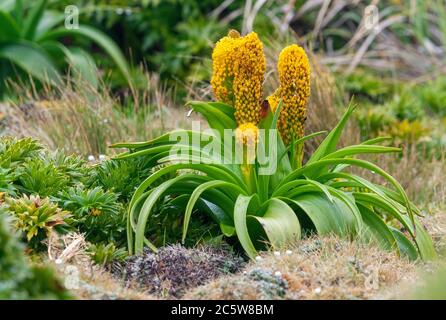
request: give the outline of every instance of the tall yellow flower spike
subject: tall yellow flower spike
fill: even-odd
[[[231,30],[228,35],[217,42],[212,55],[213,63],[213,73],[211,81],[211,85],[214,93],[217,100],[233,105],[235,108],[235,117],[238,124],[252,123],[257,125],[260,120],[261,105],[263,97],[263,90],[262,86],[266,67],[266,60],[263,51],[263,46],[256,33],[252,32],[242,38],[236,30]]]
[[[310,66],[308,58],[304,50],[298,45],[294,44],[284,48],[280,54],[278,64],[278,71],[280,83],[280,87],[272,95],[267,98],[271,108],[274,112],[280,99],[282,99],[282,104],[277,126],[284,142],[287,146],[293,139],[301,138],[304,134],[304,124],[306,117],[306,106],[308,102],[310,94]]]

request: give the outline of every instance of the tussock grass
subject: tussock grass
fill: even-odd
[[[186,110],[176,105],[172,94],[159,83],[158,77],[147,75],[147,89],[140,92],[122,97],[114,96],[104,83],[97,89],[87,83],[77,79],[67,78],[63,85],[56,87],[46,87],[41,90],[26,89],[16,86],[18,100],[0,105],[0,111],[3,116],[3,133],[9,135],[20,137],[30,136],[38,139],[52,149],[60,149],[66,152],[80,154],[86,156],[91,154],[95,156],[112,152],[107,146],[118,141],[133,140],[147,140],[169,129],[177,128],[186,118]]]

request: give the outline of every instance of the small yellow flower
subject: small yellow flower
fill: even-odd
[[[274,114],[279,103],[280,99],[280,88],[278,88],[274,93],[267,97],[267,100],[271,110],[273,114]]]
[[[310,94],[310,66],[308,58],[304,50],[298,45],[294,44],[284,48],[280,54],[278,64],[278,70],[280,86],[272,95],[267,98],[273,113],[280,99],[282,99],[282,106],[277,125],[285,144],[289,144],[293,139],[298,139],[304,135],[304,124],[306,117],[306,106],[308,102]]]
[[[91,215],[96,217],[101,215],[102,214],[101,210],[97,209],[98,208],[94,208],[90,210],[90,213]]]
[[[245,145],[254,145],[258,143],[258,139],[259,131],[258,127],[255,124],[251,123],[244,123],[239,126],[236,130],[235,135],[237,143],[239,143]]]
[[[249,122],[256,124],[260,121],[260,117],[261,105],[263,97],[263,90],[262,86],[266,67],[266,61],[263,49],[263,45],[254,31],[243,37],[235,30],[231,30],[228,35],[217,42],[212,55],[213,63],[213,73],[211,81],[211,85],[215,96],[217,100],[235,106],[235,117],[238,124],[243,124]]]

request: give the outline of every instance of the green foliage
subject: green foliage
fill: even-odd
[[[54,163],[48,162],[40,158],[34,158],[26,161],[18,171],[18,176],[17,183],[19,184],[19,188],[26,194],[38,194],[45,197],[56,194],[58,191],[63,189],[69,185],[69,178],[65,175],[63,171],[57,167]]]
[[[446,116],[446,77],[443,76],[429,82],[420,86],[418,97],[421,104],[425,106],[432,114],[440,116]]]
[[[48,0],[29,1],[13,0],[10,6],[0,6],[0,28],[3,32],[0,36],[0,64],[1,68],[0,79],[0,96],[5,92],[4,83],[7,78],[12,77],[16,74],[16,66],[25,73],[42,82],[59,83],[61,76],[59,72],[62,66],[71,65],[75,75],[90,81],[94,86],[98,83],[96,67],[93,59],[88,52],[77,46],[68,46],[64,40],[68,38],[73,40],[78,39],[90,41],[96,44],[104,50],[116,65],[124,77],[130,82],[130,78],[127,63],[120,50],[108,36],[100,31],[84,23],[75,28],[67,28],[63,26],[66,17],[64,13],[47,10]]]
[[[373,101],[378,101],[383,99],[381,98],[387,97],[393,93],[395,89],[395,84],[387,80],[380,77],[375,76],[372,72],[360,69],[344,77],[341,77],[341,81],[343,89],[351,95],[360,98],[365,98],[369,99]]]
[[[5,169],[1,167],[0,168],[0,193],[16,194],[15,193],[16,189],[13,184],[14,178],[13,174],[11,173],[9,169]]]
[[[436,256],[432,241],[416,217],[420,212],[409,200],[401,185],[389,174],[371,162],[355,158],[359,154],[399,152],[398,148],[385,147],[376,145],[386,139],[377,138],[357,145],[336,149],[343,130],[354,108],[350,106],[338,124],[328,135],[303,166],[284,145],[280,137],[269,142],[270,130],[275,129],[280,109],[280,105],[274,115],[270,113],[258,126],[267,130],[266,137],[260,138],[259,148],[268,143],[277,143],[277,170],[269,175],[259,175],[260,163],[250,164],[233,161],[223,163],[217,158],[218,152],[203,151],[207,144],[198,138],[201,133],[184,130],[173,132],[170,136],[188,137],[187,141],[181,140],[177,145],[169,140],[169,133],[144,143],[126,143],[113,145],[119,148],[125,147],[130,149],[130,153],[125,153],[117,158],[127,159],[142,156],[151,156],[164,166],[146,179],[135,192],[130,203],[127,225],[128,245],[131,253],[141,253],[144,245],[154,246],[147,240],[146,231],[157,203],[176,198],[184,211],[183,229],[183,242],[187,235],[190,220],[196,209],[208,214],[219,226],[222,234],[228,237],[236,237],[249,257],[254,258],[258,249],[263,247],[265,243],[278,248],[287,242],[296,240],[308,232],[323,234],[333,233],[340,236],[374,238],[384,247],[415,258],[431,259]],[[223,128],[235,129],[234,111],[231,106],[220,103],[191,102],[191,107],[205,117],[211,127],[218,131]],[[373,183],[345,170],[352,166],[372,171],[387,181],[391,188]],[[216,140],[221,149],[224,144],[223,137],[210,133],[208,141]],[[160,183],[159,178],[177,172],[176,176]],[[201,157],[202,163],[191,161],[190,154]],[[392,223],[407,230],[406,234],[393,227]],[[312,135],[294,142],[295,146],[301,144]],[[195,146],[188,141],[200,140],[200,145]],[[179,148],[182,152],[172,152]],[[234,137],[231,145],[235,145]]]
[[[16,229],[20,231],[25,235],[30,247],[35,248],[39,248],[41,245],[41,241],[47,237],[50,231],[61,226],[66,226],[66,220],[70,217],[69,212],[61,210],[56,204],[50,202],[48,198],[41,199],[39,196],[29,196],[31,197],[25,196],[17,199],[9,197],[5,197],[5,208],[14,218],[14,225]]]
[[[101,163],[93,169],[90,181],[90,185],[95,186],[100,186],[107,190],[112,191],[119,195],[119,198],[123,201],[128,201],[133,193],[141,182],[150,174],[150,166],[145,158],[139,159],[132,159],[125,161],[119,161],[113,160],[105,161]]]
[[[413,121],[422,119],[425,115],[424,107],[420,101],[407,89],[400,94],[394,96],[392,100],[385,105],[385,107],[391,110],[399,121],[404,120]]]
[[[13,137],[2,137],[0,140],[0,166],[5,168],[16,165],[17,163],[22,162],[26,160],[36,156],[43,147],[35,140],[30,138],[17,139]]]
[[[122,206],[118,201],[118,195],[110,191],[104,191],[100,186],[90,190],[79,187],[72,187],[67,190],[62,192],[58,195],[59,203],[61,207],[73,213],[74,220],[73,225],[78,228],[80,232],[86,233],[86,239],[93,242],[112,241],[119,241],[122,237],[122,233],[125,228],[124,218]]]
[[[190,0],[144,1],[131,0],[127,1],[106,1],[78,0],[74,2],[82,9],[81,22],[94,23],[97,27],[123,36],[116,36],[115,41],[120,44],[120,48],[131,48],[134,61],[140,62],[148,67],[149,71],[154,71],[160,74],[163,80],[176,81],[194,80],[199,81],[209,78],[210,62],[201,57],[210,55],[213,43],[221,33],[227,29],[227,25],[210,16],[211,12],[222,3],[218,0],[211,0],[203,2]],[[245,5],[243,1],[236,0],[225,10],[224,15]],[[61,1],[53,7],[60,9],[74,1]],[[117,76],[112,74],[112,84],[117,85],[122,85],[121,79]],[[103,60],[102,64],[107,65],[108,61]],[[239,19],[232,24],[239,24]]]
[[[59,223],[65,222],[67,228],[76,228],[81,232],[86,233],[88,240],[94,242],[114,241],[122,244],[124,237],[125,223],[123,211],[123,205],[139,183],[149,174],[146,160],[131,160],[127,162],[105,161],[93,167],[77,156],[67,155],[60,151],[52,152],[42,148],[37,142],[29,138],[21,139],[2,137],[0,141],[0,149],[4,151],[0,155],[0,159],[4,167],[0,166],[0,198],[7,198],[6,203],[16,218],[18,228],[27,234],[29,246],[38,249],[42,247],[40,242],[45,238],[47,232],[56,225],[60,232],[63,231]],[[66,220],[67,210],[73,216]],[[59,209],[56,203],[65,211]],[[52,202],[47,197],[51,198]]]
[[[123,248],[119,248],[113,243],[104,244],[103,242],[98,244],[92,244],[88,247],[87,252],[91,258],[94,262],[100,265],[105,265],[109,264],[114,261],[120,262],[125,260],[128,256],[127,251]]]
[[[52,153],[46,153],[44,158],[45,162],[54,164],[55,167],[69,180],[71,185],[79,183],[86,183],[91,172],[91,168],[87,166],[87,163],[80,156],[72,155],[67,155],[60,151],[56,151]]]
[[[29,266],[23,252],[24,248],[11,229],[9,225],[10,222],[4,212],[2,207],[0,207],[0,280],[0,299],[70,299],[71,295],[66,291],[54,274],[53,270],[47,267]]]

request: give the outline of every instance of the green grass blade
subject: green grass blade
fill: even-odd
[[[49,57],[47,56],[45,52],[38,47],[32,44],[23,42],[24,43],[17,43],[0,45],[0,59],[5,59],[16,65],[35,78],[43,82],[49,81],[53,83],[59,83],[60,79],[59,73]]]

